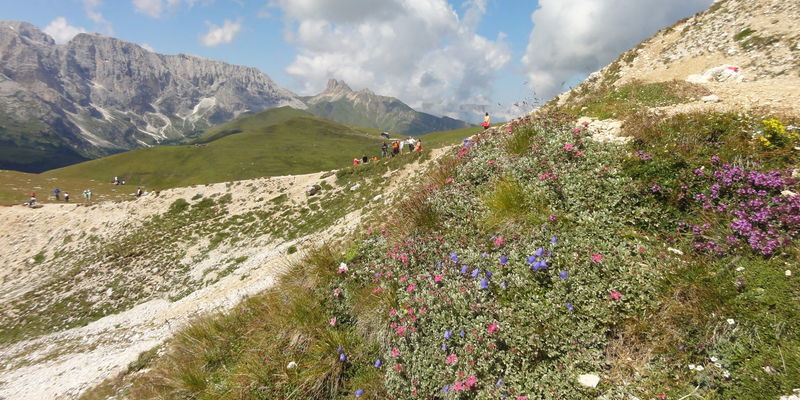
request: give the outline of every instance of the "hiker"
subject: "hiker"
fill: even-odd
[[[119,181],[118,176],[115,176],[113,182],[114,185],[119,185]]]
[[[36,193],[34,192],[32,192],[30,196],[30,200],[28,204],[31,207],[35,205],[37,199],[36,198]]]
[[[370,158],[370,160],[371,162],[378,161],[378,157],[376,156],[374,156]]]
[[[362,158],[362,163],[364,164],[368,163],[369,159],[366,155],[363,155]]]
[[[417,140],[416,145],[416,151],[421,152],[422,150],[422,145],[421,140]]]
[[[69,198],[70,196],[68,192],[64,192],[64,200],[67,204],[69,202]]]
[[[140,186],[138,189],[137,187],[136,196],[137,198],[142,196],[143,192],[142,188]]]
[[[353,160],[353,164],[351,165],[359,165],[360,162],[358,158],[354,158]]]
[[[489,114],[487,111],[485,114],[484,120],[482,124],[484,130],[488,129],[490,125],[490,119]]]
[[[399,143],[399,151],[397,151],[401,154],[402,153],[405,146],[406,142],[405,140],[400,140]]]
[[[399,145],[398,141],[393,141],[392,146],[392,157],[395,157],[399,152]]]
[[[54,194],[55,200],[58,201],[61,199],[59,197],[60,191],[58,188],[55,188],[53,192]]]
[[[381,147],[381,157],[384,158],[387,156],[388,152],[388,146],[386,142],[384,141]]]
[[[415,149],[415,142],[414,138],[410,137],[407,140],[408,150],[409,148],[409,153],[413,152]]]

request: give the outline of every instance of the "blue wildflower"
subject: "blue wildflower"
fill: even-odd
[[[488,257],[488,253],[484,252],[481,254],[482,258],[486,258]]]
[[[534,256],[528,256],[526,260],[529,264],[534,265],[532,264],[536,261],[536,257]]]
[[[343,353],[342,352],[339,356],[339,360],[342,362],[345,362],[346,360],[346,355]]]
[[[343,348],[342,346],[338,346],[337,351],[337,353],[341,353],[343,352]]]
[[[508,259],[506,255],[501,255],[500,258],[500,264],[503,265],[507,265],[508,261]]]
[[[568,271],[564,270],[565,271],[561,271],[561,274],[560,272],[559,276],[562,280],[566,280],[568,276]]]
[[[472,277],[475,278],[477,277],[480,272],[480,269],[476,268],[471,274]]]
[[[556,244],[558,241],[557,237],[552,237],[550,241],[551,244]]]
[[[437,264],[438,268],[441,268],[439,269],[443,268],[443,266],[442,262],[438,262]]]
[[[452,333],[451,331],[447,330],[446,330],[444,334],[444,338],[447,339],[449,339],[451,337]]]
[[[486,277],[490,279],[494,276],[493,275],[491,271],[487,270],[485,272]]]
[[[569,311],[573,311],[573,307],[571,303],[572,302],[568,302],[566,305],[566,307]]]
[[[441,347],[442,351],[447,351],[447,347],[448,348],[446,344],[447,343],[442,343]]]
[[[503,379],[501,378],[499,378],[496,383],[496,384],[494,385],[498,387],[503,385]]]
[[[452,262],[457,263],[459,262],[459,259],[455,252],[451,252],[450,254],[450,258]]]
[[[376,368],[380,368],[382,365],[382,361],[380,359],[376,359],[375,364],[374,362],[374,367]]]
[[[540,268],[542,269],[546,269],[548,268],[547,261],[543,259],[543,260],[540,261]]]
[[[355,397],[359,397],[363,395],[364,391],[365,390],[360,389],[358,390],[356,390],[354,394],[355,394]]]
[[[443,387],[442,392],[446,393],[449,392],[450,387],[451,386],[447,385]]]
[[[466,274],[467,272],[467,266],[465,265],[463,266],[462,266],[461,270],[461,274]]]
[[[538,248],[535,253],[537,257],[541,257],[543,255],[544,251],[544,249],[542,248]]]
[[[503,282],[500,284],[501,288],[506,289],[507,285],[507,282],[503,281],[505,282]]]
[[[462,328],[462,330],[460,330],[460,336],[463,337],[465,336],[465,332]]]
[[[487,289],[489,284],[489,282],[487,278],[483,278],[480,283],[480,288],[483,289]]]

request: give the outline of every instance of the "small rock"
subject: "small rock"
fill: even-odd
[[[372,201],[377,201],[381,200],[383,196],[381,195],[383,194],[380,194],[373,197]]]
[[[778,373],[779,372],[772,367],[768,365],[768,366],[763,367],[763,370],[767,373],[773,375]]]
[[[297,368],[298,364],[296,362],[292,361],[288,363],[286,368],[289,369],[293,369]]]
[[[681,250],[673,248],[669,247],[671,248],[666,249],[670,252],[680,255],[684,255],[684,251],[683,253]]]
[[[598,385],[600,381],[600,376],[593,374],[583,374],[578,376],[578,380],[579,384],[585,387],[594,388]]]
[[[792,271],[790,270],[786,270],[785,272],[785,276],[790,277],[792,276]]]
[[[108,288],[106,292],[105,291],[106,296],[110,297],[113,293],[113,288]]]
[[[721,100],[718,95],[710,94],[712,95],[704,96],[701,99],[701,101],[708,103],[714,103],[721,102]]]
[[[361,187],[360,183],[353,185],[350,189],[350,191],[355,191],[359,189]]]

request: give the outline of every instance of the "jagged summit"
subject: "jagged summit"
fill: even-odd
[[[320,94],[304,99],[309,107],[309,111],[319,116],[349,125],[363,126],[405,134],[419,135],[431,132],[461,128],[470,126],[465,122],[445,117],[439,117],[416,111],[398,99],[393,97],[378,95],[368,88],[354,92],[348,84],[342,80],[330,79],[325,90]]]

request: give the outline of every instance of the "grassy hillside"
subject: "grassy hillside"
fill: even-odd
[[[484,129],[481,127],[468,127],[459,129],[435,132],[429,133],[418,137],[426,148],[438,148],[450,145],[461,143],[463,139],[471,136],[480,132]]]
[[[376,135],[315,117],[291,117],[279,124],[260,127],[251,119],[244,122],[243,127],[253,126],[245,132],[227,136],[206,144],[156,147],[132,151],[47,172],[43,176],[54,178],[77,177],[109,181],[115,176],[125,177],[129,185],[141,185],[150,188],[163,188],[271,176],[308,173],[347,166],[353,158],[365,155],[379,155],[382,140]]]
[[[313,117],[313,114],[286,106],[267,110],[260,113],[247,115],[242,116],[232,121],[209,129],[193,142],[201,144],[210,142],[234,134],[257,130],[272,125],[276,125],[297,117]]]
[[[273,289],[226,314],[201,319],[177,336],[162,359],[144,359],[137,366],[151,371],[135,377],[123,392],[132,398],[254,399],[258,398],[477,399],[511,398],[526,399],[651,398],[756,399],[790,394],[800,380],[800,324],[797,270],[800,247],[800,200],[794,151],[800,136],[785,128],[791,119],[761,119],[732,114],[693,114],[647,118],[629,127],[635,140],[624,146],[590,141],[588,131],[551,119],[480,134],[480,144],[460,147],[419,182],[418,190],[344,248],[324,249],[310,255]],[[597,379],[597,386],[579,384],[581,376]]]

